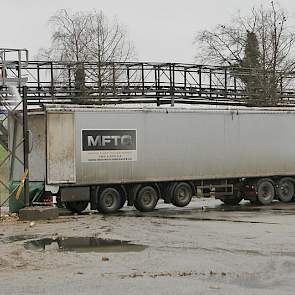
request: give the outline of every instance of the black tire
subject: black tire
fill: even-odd
[[[258,200],[257,201],[257,197],[256,199],[250,199],[249,202],[253,205],[259,205],[260,204]]]
[[[280,179],[280,180],[278,184],[278,191],[277,189],[278,195],[278,199],[281,201],[286,203],[291,201],[294,196],[295,191],[294,186],[294,182],[292,178],[285,177],[285,178]]]
[[[152,186],[148,185],[144,186],[142,186],[138,191],[136,195],[136,199],[135,200],[134,205],[136,209],[142,212],[147,212],[151,211],[156,207],[158,200],[158,193],[156,189]]]
[[[115,188],[118,190],[121,196],[121,200],[120,204],[119,209],[123,208],[127,200],[127,193],[126,189],[122,186],[116,186]]]
[[[87,201],[75,201],[71,202],[64,202],[65,208],[74,213],[80,213],[86,209],[88,205],[89,202]]]
[[[65,208],[70,211],[72,211],[70,204],[72,202],[65,202],[63,203]]]
[[[169,183],[165,188],[164,190],[163,197],[165,201],[165,203],[171,203],[172,198],[173,196],[173,192],[174,188],[177,183],[173,182],[174,183]]]
[[[97,191],[97,210],[102,213],[113,213],[119,210],[121,205],[122,205],[122,197],[121,193],[117,188],[113,187],[107,187],[101,189]]]
[[[192,194],[193,194],[191,186],[187,183],[183,182],[179,182],[181,183],[178,183],[173,187],[172,194],[171,202],[174,206],[179,207],[183,207],[187,206],[190,202],[192,198]]]
[[[57,196],[56,200],[56,204],[57,208],[58,208],[62,209],[66,207],[65,203],[61,201],[61,200],[60,196]]]
[[[123,207],[125,204],[127,200],[125,196],[123,195],[121,195],[121,202],[119,208],[119,209],[123,208]]]
[[[263,179],[257,182],[257,199],[259,203],[263,205],[267,205],[271,204],[275,196],[275,190],[273,185],[270,179]]]
[[[241,197],[239,192],[238,194],[237,192],[237,194],[233,196],[229,196],[225,197],[227,196],[221,197],[219,198],[224,204],[234,206],[239,204],[243,199],[242,195]]]

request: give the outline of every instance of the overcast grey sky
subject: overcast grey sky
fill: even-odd
[[[0,47],[19,48],[28,48],[33,57],[40,47],[47,47],[50,42],[50,31],[47,20],[59,9],[65,8],[70,9],[74,12],[82,10],[101,9],[109,18],[116,17],[125,27],[136,48],[138,59],[142,61],[175,62],[193,62],[195,51],[192,43],[195,35],[199,30],[212,28],[219,23],[228,23],[232,15],[240,10],[241,14],[246,14],[254,6],[271,3],[269,1],[255,0],[138,0],[13,0],[0,0],[1,6],[1,42]],[[289,14],[291,18],[295,20],[295,0],[279,0],[278,2]]]

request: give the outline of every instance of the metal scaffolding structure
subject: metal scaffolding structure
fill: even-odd
[[[19,161],[21,165],[25,166],[24,159],[26,157],[21,157],[17,156],[17,151],[24,148],[24,140],[23,138],[17,143],[15,134],[18,127],[23,129],[24,118],[23,114],[24,106],[24,102],[19,92],[27,82],[27,78],[22,76],[22,68],[26,66],[28,58],[28,54],[27,50],[19,49],[0,49],[0,85],[1,89],[0,96],[0,145],[5,152],[5,156],[0,163],[0,193],[5,196],[0,201],[0,217],[1,215],[1,207],[6,204],[11,195],[16,192],[10,190],[8,183],[13,177],[13,169],[14,161]],[[9,117],[13,118],[14,124],[13,128],[9,129]],[[8,140],[9,134],[13,141],[9,144]]]
[[[3,57],[0,61],[0,67],[2,71],[2,77],[0,81],[0,93],[4,98],[10,92],[6,84],[18,78],[18,88],[21,92],[20,85],[26,83],[28,91],[28,105],[38,105],[54,103],[74,103],[97,104],[147,102],[157,102],[157,104],[176,102],[196,104],[231,104],[242,105],[247,103],[247,92],[241,79],[228,67],[173,63],[152,63],[132,62],[94,63],[86,62],[82,63],[43,61],[30,61],[26,50],[14,50],[0,49]],[[287,104],[294,104],[295,92],[295,73],[282,74],[278,73],[279,79],[277,94],[280,103]],[[16,54],[16,59],[7,59],[8,54]]]

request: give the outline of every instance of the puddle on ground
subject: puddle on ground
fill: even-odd
[[[22,241],[38,238],[37,237],[36,235],[15,235],[11,236],[3,237],[4,238],[0,241],[3,243],[10,243]]]
[[[219,205],[213,208],[209,208],[208,211],[221,211],[230,212],[234,211],[241,212],[247,212],[262,211],[262,208],[260,207],[256,207],[252,205],[244,204],[246,205],[237,205],[233,206],[227,205],[221,204],[223,205]]]
[[[36,250],[40,251],[45,250],[51,250],[53,249],[61,251],[87,252],[102,252],[106,253],[129,252],[138,252],[142,251],[148,247],[144,245],[133,244],[128,241],[104,239],[93,237],[54,237],[52,238],[46,238],[28,241],[24,243],[24,247],[29,250]]]

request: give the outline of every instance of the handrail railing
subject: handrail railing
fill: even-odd
[[[81,63],[45,61],[29,61],[27,52],[18,51],[17,55],[20,59],[12,66],[0,58],[0,69],[5,68],[5,75],[0,78],[0,94],[5,98],[9,92],[8,83],[18,84],[20,91],[23,84],[27,85],[28,104],[57,103],[72,103],[104,103],[137,101],[142,102],[155,102],[159,104],[172,98],[175,102],[196,103],[201,102],[211,104],[222,103],[249,104],[249,91],[245,84],[245,75],[253,75],[253,69],[240,69],[240,73],[228,67],[175,63],[122,62],[113,62],[103,63],[85,62]],[[282,105],[295,103],[295,72],[284,73],[276,72],[277,85],[273,97],[269,97],[269,104]],[[9,50],[0,49],[0,56],[8,55]],[[256,97],[263,91],[256,89]],[[257,70],[256,75],[262,75]]]

